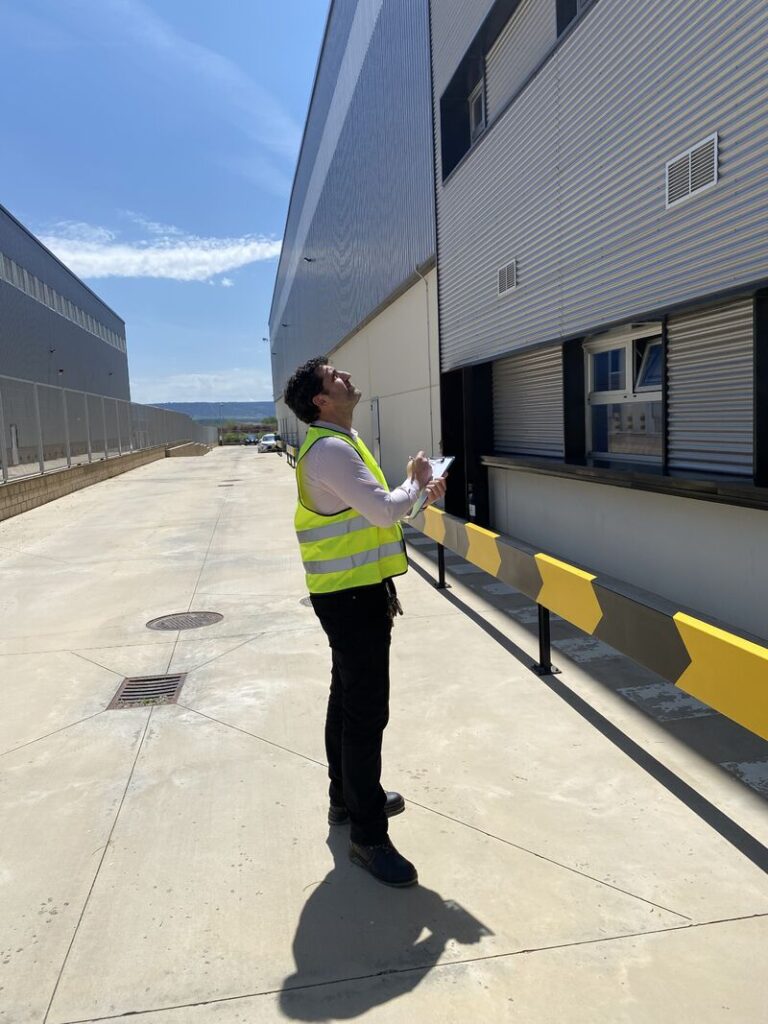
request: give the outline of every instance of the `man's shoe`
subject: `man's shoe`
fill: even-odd
[[[387,817],[391,817],[401,813],[405,810],[405,801],[401,794],[394,792],[387,792],[384,812]],[[330,804],[328,819],[329,824],[334,825],[340,825],[349,822],[349,814],[346,806]]]
[[[418,883],[418,875],[415,867],[399,853],[388,838],[383,843],[374,845],[364,845],[351,842],[349,854],[351,862],[361,867],[382,883],[394,887],[409,887]]]

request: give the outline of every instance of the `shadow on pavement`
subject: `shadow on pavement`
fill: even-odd
[[[493,933],[461,906],[420,885],[402,890],[385,887],[348,861],[348,829],[333,829],[327,841],[334,858],[334,866],[325,879],[316,885],[301,913],[293,945],[296,972],[285,979],[280,995],[280,1008],[285,1016],[294,1020],[315,1021],[352,1018],[415,989],[444,952],[449,942],[472,946]]]

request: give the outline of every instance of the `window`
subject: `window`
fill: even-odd
[[[569,25],[586,10],[593,0],[556,0],[556,6],[557,28],[558,35],[562,34]]]
[[[481,79],[470,95],[469,100],[469,111],[470,137],[472,144],[485,128],[485,86],[484,79]]]
[[[589,456],[594,457],[660,463],[663,455],[663,427],[662,406],[663,352],[660,325],[642,325],[636,328],[589,341],[585,345],[587,401],[587,437]]]

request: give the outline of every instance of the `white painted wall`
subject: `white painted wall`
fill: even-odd
[[[578,563],[595,573],[602,572],[763,638],[768,638],[768,514],[764,511],[511,470],[490,469],[492,521],[496,530],[507,533],[562,559]]]
[[[422,447],[430,454],[438,454],[440,449],[439,370],[437,299],[437,276],[433,269],[351,338],[330,355],[333,366],[351,373],[353,381],[363,393],[356,411],[354,425],[368,446],[373,446],[371,399],[378,398],[381,435],[381,464],[390,486],[394,487],[404,479],[408,457]],[[301,442],[306,432],[304,425],[297,422],[282,400],[278,398],[276,415],[280,424],[286,419],[288,434],[295,430]]]

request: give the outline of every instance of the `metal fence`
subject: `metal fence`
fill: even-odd
[[[155,446],[195,441],[216,445],[216,428],[200,425],[184,414],[84,392],[0,376],[0,469],[2,482],[115,457]]]

